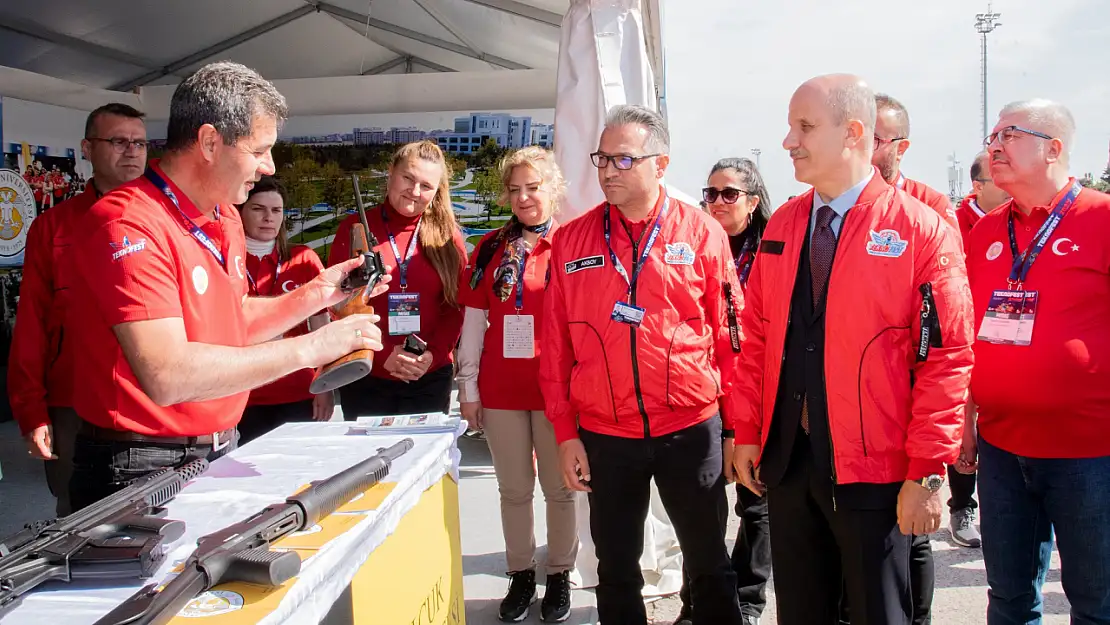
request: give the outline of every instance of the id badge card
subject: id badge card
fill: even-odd
[[[503,357],[507,359],[530,359],[535,357],[535,328],[533,315],[506,315],[504,319],[503,334]]]
[[[628,324],[638,328],[644,317],[645,309],[622,302],[617,302],[611,314],[611,320]]]
[[[390,335],[403,335],[420,333],[420,306],[418,293],[388,293],[388,327]]]
[[[993,291],[978,334],[978,339],[998,344],[1021,345],[1030,345],[1037,302],[1037,292],[1015,291],[1000,291]]]

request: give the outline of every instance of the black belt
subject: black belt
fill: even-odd
[[[235,427],[213,434],[194,436],[184,436],[168,437],[152,436],[126,431],[103,428],[83,420],[79,432],[81,436],[95,440],[119,442],[141,442],[166,445],[197,446],[212,446],[220,449],[233,439]]]

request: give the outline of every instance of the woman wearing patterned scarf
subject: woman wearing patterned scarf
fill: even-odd
[[[544,403],[538,384],[539,344],[536,329],[542,327],[543,302],[551,253],[551,238],[556,226],[553,217],[564,182],[551,152],[533,145],[510,154],[501,164],[502,202],[510,204],[514,216],[501,228],[488,234],[475,249],[460,299],[466,305],[462,338],[458,352],[459,370],[457,377],[462,414],[472,426],[483,429],[490,448],[501,497],[501,512],[510,585],[499,611],[500,620],[513,623],[525,619],[536,596],[536,567],[532,501],[536,477],[533,454],[547,508],[547,584],[541,607],[542,622],[561,622],[570,615],[569,573],[576,560],[578,545],[574,494],[563,484],[553,426],[543,413]]]

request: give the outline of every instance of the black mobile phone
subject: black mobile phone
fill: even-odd
[[[423,355],[427,350],[427,343],[415,334],[408,334],[403,345],[403,350],[417,356]]]

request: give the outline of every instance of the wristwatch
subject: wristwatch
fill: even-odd
[[[936,493],[940,489],[944,482],[945,476],[940,474],[935,474],[915,480],[914,481],[931,492],[932,493]]]
[[[727,429],[723,429],[722,432],[722,439],[730,439],[734,438],[734,430]]]

